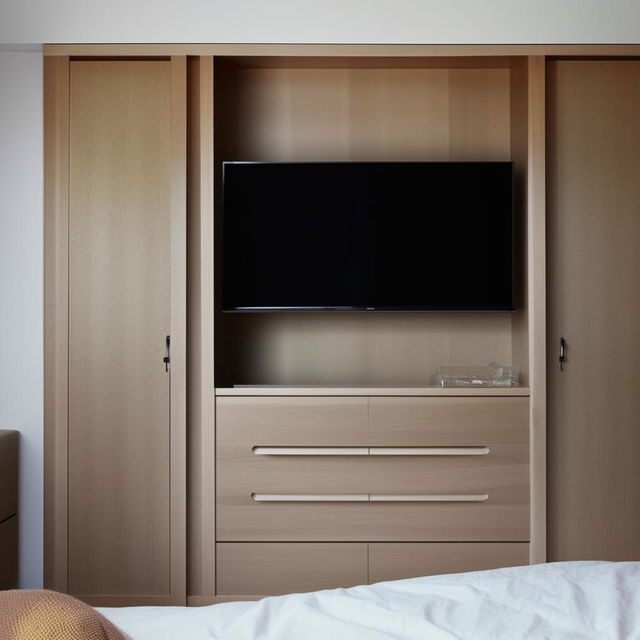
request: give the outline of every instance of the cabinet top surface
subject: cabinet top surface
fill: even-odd
[[[103,56],[160,55],[165,56],[178,55],[253,56],[278,55],[282,56],[311,55],[340,56],[510,56],[544,55],[561,56],[584,55],[640,55],[640,47],[636,44],[454,44],[332,44],[311,43],[305,44],[282,43],[50,43],[43,46],[44,56],[67,55],[87,56],[94,55]]]
[[[328,387],[261,385],[240,385],[232,387],[215,388],[215,396],[526,396],[530,396],[530,388],[525,387],[426,387]]]

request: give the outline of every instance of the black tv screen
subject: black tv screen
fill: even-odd
[[[513,170],[511,162],[275,163],[247,162],[224,162],[223,167],[223,311],[331,310],[380,311],[501,311],[514,309],[513,276],[514,255]]]

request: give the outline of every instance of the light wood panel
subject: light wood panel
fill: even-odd
[[[169,480],[170,538],[170,594],[173,604],[184,604],[186,599],[187,543],[186,527],[187,475],[186,459],[187,455],[187,364],[186,360],[187,342],[187,131],[186,56],[172,56],[170,62],[170,196],[170,274],[171,362],[169,366],[170,394],[170,457]],[[154,136],[163,134],[161,128]],[[152,138],[152,143],[159,142]]]
[[[486,493],[491,488],[527,487],[528,481],[522,474],[528,472],[528,448],[526,444],[498,444],[490,446],[487,454],[472,457],[453,453],[438,456],[410,455],[335,455],[325,454],[297,456],[293,455],[256,455],[245,438],[236,438],[236,447],[231,442],[232,436],[223,437],[218,458],[220,469],[220,496],[231,495],[249,499],[253,492],[261,494],[463,494]]]
[[[336,314],[268,314],[219,315],[217,321],[217,379],[220,384],[258,384],[332,386],[341,385],[355,387],[382,385],[395,387],[432,385],[438,364],[486,364],[495,359],[507,363],[511,361],[510,316],[505,313],[452,315],[443,313],[423,314]]]
[[[218,465],[218,540],[332,540],[339,541],[390,540],[528,540],[528,446],[522,445],[494,445],[487,456],[446,456],[431,457],[395,456],[339,456],[279,457],[255,456],[219,446]],[[332,500],[310,501],[299,500],[257,502],[253,493],[271,495],[328,495]],[[416,495],[487,496],[486,500],[413,501],[396,497]],[[344,501],[343,496],[365,496],[357,501]],[[393,500],[375,499],[389,495],[395,496]]]
[[[485,69],[450,69],[449,74],[449,131],[450,159],[458,161],[507,161],[511,159],[510,148],[510,69]]]
[[[640,292],[637,281],[640,274],[640,231],[638,170],[640,166],[640,62],[634,61],[551,61],[548,71],[548,296],[549,486],[549,560],[638,560],[640,556],[640,475],[638,469],[640,398],[636,376],[640,362]],[[558,366],[559,337],[567,339],[567,361],[563,373]]]
[[[166,602],[184,602],[185,592],[185,454],[184,450],[185,376],[185,103],[185,59],[168,62],[72,62],[70,84],[69,347],[69,590],[83,597],[161,597]],[[172,335],[170,375],[163,365],[165,335]]]
[[[369,435],[368,426],[368,399],[364,397],[239,397],[216,399],[217,441],[218,446],[228,441],[232,447],[240,441],[250,445],[293,446],[364,446]]]
[[[397,501],[259,502],[219,492],[218,541],[386,541],[529,541],[529,516],[528,487],[523,485],[514,489],[490,488],[487,501],[447,501],[417,502]]]
[[[506,387],[502,388],[488,387],[415,387],[411,388],[385,387],[315,387],[266,385],[262,386],[240,385],[236,387],[219,387],[215,389],[216,396],[358,396],[455,396],[459,397],[508,396],[520,396],[525,397],[530,395],[530,389],[526,387]]]
[[[218,540],[528,540],[529,463],[528,434],[528,402],[526,398],[369,398],[321,398],[248,398],[217,398],[217,470]],[[418,456],[258,456],[252,450],[257,446],[282,446],[413,447],[462,445],[490,447],[487,456],[441,456],[429,458]],[[280,502],[261,504],[252,499],[252,494],[490,494],[484,503],[411,504],[395,502],[385,504],[332,502],[300,503]]]
[[[260,594],[267,596],[351,586],[367,583],[367,545],[351,543],[224,543],[216,545],[218,562],[217,594],[222,596],[235,595]]]
[[[520,369],[520,384],[529,385],[529,317],[528,296],[527,223],[530,212],[527,206],[527,182],[529,169],[528,156],[528,118],[529,114],[528,69],[528,58],[517,58],[512,60],[510,74],[510,134],[511,158],[514,164],[514,209],[516,213],[514,228],[514,278],[517,310],[512,314],[512,363]]]
[[[547,446],[546,433],[546,356],[544,347],[546,343],[546,244],[545,117],[545,58],[540,56],[533,56],[528,59],[527,70],[527,260],[528,357],[531,392],[530,405],[531,503],[531,563],[545,562],[547,558],[546,549],[547,515],[546,450]]]
[[[212,43],[189,44],[44,44],[44,56],[157,56],[180,55],[247,56],[328,56],[333,57],[349,56],[407,57],[438,56],[559,56],[640,56],[640,45],[634,44],[534,44],[472,45],[454,44],[450,45],[396,44],[219,44]]]
[[[323,314],[322,320],[308,316],[249,316],[219,319],[219,383],[344,384],[428,385],[436,364],[502,360],[522,367],[526,384],[529,350],[537,361],[536,398],[532,405],[534,453],[532,514],[539,542],[544,495],[540,461],[544,416],[544,389],[540,384],[540,349],[529,343],[529,316],[533,316],[538,343],[545,313],[539,299],[544,281],[544,252],[539,253],[545,226],[538,215],[543,211],[544,122],[539,119],[544,73],[544,60],[509,60],[486,48],[475,49],[496,56],[494,60],[471,58],[473,48],[432,49],[436,55],[462,56],[456,60],[415,59],[431,48],[217,45],[207,51],[244,58],[221,61],[221,78],[217,78],[216,151],[221,160],[228,149],[263,149],[267,160],[270,153],[314,159],[387,159],[421,158],[484,159],[514,159],[521,178],[529,180],[528,196],[531,250],[529,283],[538,283],[525,296],[538,302],[534,311],[523,305],[516,314],[407,314],[347,316]],[[213,538],[215,512],[206,491],[213,492],[213,424],[205,417],[212,408],[212,371],[206,370],[212,330],[207,329],[211,287],[207,280],[212,269],[206,214],[211,197],[211,177],[212,72],[209,59],[190,61],[190,115],[189,252],[189,350],[196,357],[174,362],[173,379],[177,368],[188,365],[192,386],[188,397],[178,390],[173,411],[179,421],[188,410],[190,423],[189,458],[194,462],[189,475],[190,525],[189,592],[204,603],[214,598],[214,550],[203,541]],[[171,591],[184,591],[184,474],[185,434],[172,431],[172,537],[180,552],[172,550]],[[65,58],[48,58],[53,82],[48,94],[59,103],[49,138],[54,154],[46,172],[58,171],[48,210],[64,202],[65,140],[64,75],[69,65]],[[174,214],[184,203],[185,185],[178,158],[184,158],[184,141],[172,136],[172,192]],[[144,595],[87,597],[95,604],[164,604],[182,602],[167,595]],[[46,554],[61,586],[66,580],[66,537],[46,535],[58,552]],[[46,483],[57,488],[55,511],[48,503],[49,520],[66,533],[66,484]],[[65,450],[48,457],[56,478],[65,479],[66,432],[56,426],[52,433]],[[183,99],[184,58],[172,60],[172,102],[175,108]],[[61,377],[49,416],[65,407]],[[54,317],[63,317],[63,286],[54,291]],[[149,47],[159,55],[185,53],[186,48]],[[65,237],[58,231],[47,235],[47,242],[64,247]],[[184,117],[172,110],[172,132],[184,127]],[[173,311],[180,314],[179,292],[173,287]],[[51,264],[62,274],[64,251]],[[539,543],[533,543],[532,558],[542,559]],[[115,56],[129,45],[106,47]],[[180,242],[173,244],[174,259],[185,246]],[[61,330],[55,336],[58,347],[67,339]],[[459,390],[442,390],[443,394],[462,395]],[[56,288],[52,278],[46,292]],[[48,350],[50,363],[56,351]]]
[[[510,69],[489,67],[468,69],[224,68],[217,73],[216,112],[216,161],[231,160],[297,161],[360,160],[510,160]],[[218,320],[217,379],[222,384],[253,383],[327,385],[429,385],[439,364],[486,364],[493,360],[512,363],[511,313],[352,314],[290,314],[221,315]]]
[[[529,564],[529,545],[525,543],[483,543],[479,542],[461,543],[370,543],[369,548],[369,583],[449,573],[485,570]]]
[[[66,593],[68,586],[67,564],[68,560],[68,278],[69,152],[69,58],[63,56],[45,59],[44,66],[44,413],[44,587]]]
[[[410,397],[370,397],[369,402],[370,446],[485,446],[495,443],[527,443],[529,438],[529,402],[528,398],[508,397],[462,398],[434,397],[430,398]]]
[[[215,426],[213,334],[214,329],[213,302],[213,58],[199,57],[188,60],[188,113],[189,117],[188,154],[188,345],[187,353],[188,369],[188,476],[189,480],[188,539],[188,594],[212,597],[215,593],[215,547],[209,542],[215,539],[215,477],[214,466],[211,462],[215,456]]]
[[[426,458],[422,456],[339,456],[279,457],[258,456],[219,445],[218,466],[218,540],[528,540],[528,447],[524,444],[514,445],[493,445],[487,456],[442,456]],[[327,495],[332,499],[257,502],[259,495]],[[411,502],[408,495],[450,495],[452,500]],[[458,502],[452,497],[486,495],[488,499],[477,502],[469,499]],[[344,496],[359,496],[358,501],[345,501]],[[381,499],[391,494],[393,500]]]
[[[341,137],[345,145],[346,160],[405,161],[430,160],[447,160],[450,156],[449,100],[450,74],[449,69],[402,70],[392,69],[344,70],[345,79],[336,83],[344,88],[348,101],[348,108],[342,115],[347,134]],[[330,158],[334,153],[333,147],[324,143],[323,148]],[[314,72],[301,70],[296,72],[310,77]],[[295,132],[299,136],[305,136],[304,128]]]
[[[350,397],[274,397],[218,397],[216,401],[218,429],[218,442],[232,447],[275,446],[348,446],[381,447],[442,446],[483,446],[508,443],[527,443],[529,438],[529,400],[524,397]]]

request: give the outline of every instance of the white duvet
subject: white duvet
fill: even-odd
[[[165,607],[103,608],[99,610],[134,640],[401,640],[566,639],[640,639],[640,563],[573,562],[548,564],[470,573],[411,579],[357,587],[267,598],[256,602],[236,602],[197,608]]]

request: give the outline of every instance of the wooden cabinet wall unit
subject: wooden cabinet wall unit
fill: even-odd
[[[45,84],[46,114],[46,368],[46,585],[96,604],[177,604],[185,602],[186,505],[186,57],[157,60],[98,60],[47,58]]]
[[[546,418],[545,71],[548,57],[640,56],[638,46],[203,45],[46,45],[45,58],[45,585],[100,605],[199,604],[405,577],[546,560]],[[515,173],[517,310],[512,313],[220,313],[221,166],[225,160],[284,161],[513,161]],[[470,390],[431,388],[430,379],[439,364],[487,363],[493,359],[514,364],[521,372],[521,388]],[[170,336],[170,363],[164,364],[166,336]]]
[[[616,60],[558,60],[550,62],[548,71],[549,161],[548,237],[549,299],[548,331],[549,423],[549,558],[556,561],[585,560],[635,561],[640,559],[640,485],[637,457],[640,447],[638,371],[640,364],[640,291],[637,285],[640,274],[640,223],[638,174],[640,167],[640,59]],[[566,338],[566,362],[561,372],[558,358],[560,337]]]

